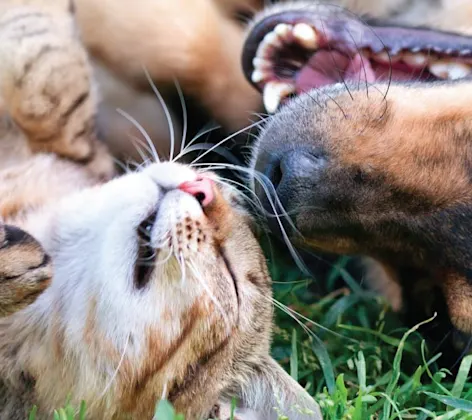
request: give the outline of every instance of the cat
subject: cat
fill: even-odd
[[[97,102],[87,53],[77,35],[72,11],[46,1],[0,4],[0,94],[2,111],[0,177],[0,419],[23,420],[35,404],[38,408],[37,419],[48,418],[69,399],[74,406],[85,400],[88,419],[152,419],[157,400],[167,398],[187,419],[228,418],[232,397],[237,398],[236,418],[243,419],[277,419],[280,412],[292,419],[321,419],[317,403],[270,356],[273,311],[270,279],[263,254],[252,231],[252,221],[241,205],[241,196],[211,173],[174,162],[153,163],[118,177],[110,153],[97,136],[95,124]]]

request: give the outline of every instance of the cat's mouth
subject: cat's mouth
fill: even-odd
[[[378,81],[422,81],[455,80],[469,77],[472,73],[472,37],[420,28],[372,25],[371,27],[355,19],[342,14],[321,18],[319,14],[307,9],[286,11],[268,16],[256,24],[248,35],[243,52],[243,69],[248,80],[262,93],[266,110],[272,114],[287,98],[312,89],[341,82],[355,82],[366,84]]]

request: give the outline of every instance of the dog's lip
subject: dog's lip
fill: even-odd
[[[343,15],[338,12],[332,16],[326,15],[322,22],[322,31],[330,43],[343,43],[343,49],[351,49],[353,53],[368,47],[373,53],[378,53],[386,49],[392,54],[404,51],[420,52],[424,50],[462,59],[472,58],[472,37],[451,32],[439,31],[428,28],[400,26],[396,26],[389,24],[382,25],[379,21],[368,21],[369,25],[348,15]],[[257,23],[250,31],[245,42],[242,55],[242,65],[245,76],[251,84],[260,89],[259,85],[251,80],[251,76],[254,69],[253,61],[258,47],[266,34],[271,31],[280,23],[290,24],[305,23],[314,27],[319,27],[321,20],[316,11],[300,10],[287,10],[268,16]]]

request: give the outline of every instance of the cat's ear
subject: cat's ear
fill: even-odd
[[[244,377],[238,378],[237,389],[228,392],[237,398],[236,408],[234,412],[234,420],[276,420],[280,419],[299,420],[321,420],[322,416],[318,405],[310,395],[271,358],[267,357],[264,362],[255,368]],[[231,405],[228,401],[220,405],[220,420],[230,420]]]

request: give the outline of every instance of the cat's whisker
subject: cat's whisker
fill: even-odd
[[[156,262],[155,261],[155,265],[161,265],[167,263],[174,254],[174,249],[173,245],[171,245],[169,251],[168,255],[165,258],[161,260],[157,259],[159,260]]]
[[[128,334],[126,339],[122,353],[118,364],[109,382],[108,382],[99,398],[100,399],[102,399],[106,394],[110,388],[114,381],[119,371],[119,370],[123,363],[129,343],[130,338],[130,334]]]
[[[248,190],[248,192],[253,193],[251,189],[244,184],[231,179],[221,178],[216,180],[216,181],[238,193],[241,191],[237,189],[234,185],[235,185]],[[254,207],[254,209],[259,210],[259,206],[263,206],[255,193],[256,200],[253,199],[246,195],[242,193],[241,193],[244,198],[245,202],[246,201]],[[255,201],[257,200],[258,202]]]
[[[275,189],[269,179],[265,175],[260,172],[246,167],[231,164],[223,163],[214,164],[210,163],[208,164],[202,164],[200,165],[213,169],[213,165],[223,166],[227,169],[230,169],[246,173],[253,176],[255,180],[259,182],[264,190],[268,198],[271,203],[274,213],[270,213],[265,210],[262,205],[262,204],[258,198],[258,202],[260,203],[260,211],[268,217],[273,217],[277,218],[281,216],[286,217],[292,229],[298,234],[302,236],[294,224],[290,217],[289,213],[285,210],[276,193]],[[275,207],[272,201],[271,196],[275,197],[277,206],[281,208],[284,211],[280,213],[276,213]],[[244,187],[249,191],[256,196],[255,192],[249,187]],[[271,187],[273,191],[273,194],[269,194],[268,188]],[[264,177],[268,179],[264,182],[260,179]],[[201,164],[193,164],[190,166],[197,166]]]
[[[116,158],[112,158],[114,163],[120,167],[123,171],[123,172],[128,173],[130,172],[130,168],[126,165],[120,160]]]
[[[267,184],[263,184],[259,178],[262,177],[266,177],[262,173],[253,169],[243,166],[236,165],[229,163],[224,163],[221,162],[217,163],[193,163],[189,165],[192,167],[196,167],[200,166],[206,168],[214,170],[223,168],[224,169],[229,169],[237,171],[242,172],[250,176],[260,177],[256,179],[261,185],[265,190],[266,194],[268,194],[267,188]],[[267,217],[275,217],[280,216],[287,217],[289,220],[290,218],[289,212],[285,211],[278,213],[270,213],[265,210],[262,205],[262,204],[258,198],[259,203],[261,204],[259,210],[262,213]],[[244,186],[244,188],[248,190],[252,194],[256,196],[256,194],[250,187]],[[292,221],[290,220],[292,229],[301,235],[296,228]],[[283,210],[284,210],[283,206],[280,202],[277,196],[277,205]],[[267,179],[268,183],[272,188],[275,196],[275,190],[269,180]],[[239,185],[243,186],[242,184]]]
[[[168,388],[168,384],[167,380],[164,384],[163,389],[163,391],[161,395],[161,400],[165,400],[167,398]]]
[[[118,114],[119,113],[127,119],[138,129],[145,139],[149,146],[152,151],[153,159],[154,157],[155,162],[160,162],[160,160],[156,149],[152,141],[149,136],[145,130],[137,120],[130,115],[125,111],[121,109],[117,109]]]
[[[199,139],[203,136],[212,132],[222,127],[218,125],[215,125],[217,126],[206,128],[208,129],[203,129],[198,133],[194,136],[194,137],[181,151],[172,161],[177,161],[186,154],[187,154],[187,148],[189,147]]]
[[[275,204],[272,198],[274,195],[277,206],[284,210],[283,216],[284,216],[293,230],[298,234],[302,236],[296,227],[280,201],[272,184],[268,178],[266,182],[264,182],[260,179],[265,175],[252,169],[230,164],[222,164],[218,163],[218,165],[225,166],[230,169],[234,169],[253,176],[260,184],[266,195],[273,212],[268,214],[276,219],[278,224],[284,241],[289,251],[297,266],[304,274],[309,275],[310,273],[301,257],[291,242],[280,218],[280,215],[277,213]],[[269,194],[267,181],[274,191],[274,194]],[[266,211],[262,207],[262,212],[266,213]],[[204,165],[211,168],[211,164],[207,165]],[[194,162],[192,165],[197,166]]]
[[[244,198],[248,200],[252,203],[254,203],[255,208],[259,211],[263,211],[263,207],[262,203],[255,192],[248,186],[242,182],[237,181],[229,178],[220,177],[220,182],[225,183],[231,188],[234,188],[237,192],[242,194]],[[238,170],[241,172],[248,172],[248,168],[241,166],[234,166],[230,164],[222,163],[212,164],[214,163],[205,164],[201,164],[197,163],[189,166],[203,166],[209,168],[213,170],[224,169],[231,169]],[[259,205],[256,205],[254,200],[251,199],[246,195],[239,190],[228,183],[236,185],[242,188],[255,197]]]
[[[288,310],[289,308],[284,305],[280,304],[281,303],[274,299],[269,299],[274,305],[276,307],[283,312],[289,316],[299,324],[300,326],[306,333],[310,338],[316,336],[316,334],[307,327],[304,323]],[[331,330],[328,331],[332,332]]]
[[[148,257],[144,258],[141,258],[137,261],[140,262],[144,262],[144,263],[148,261],[152,260],[156,257],[157,253],[157,251],[154,251],[153,254]]]
[[[186,267],[185,260],[181,251],[178,256],[177,260],[179,263],[181,270],[182,275],[181,280],[181,284],[183,285],[185,284],[186,276]]]
[[[330,329],[316,322],[294,310],[283,304],[274,298],[273,297],[269,298],[265,297],[266,299],[270,299],[275,306],[300,323],[300,319],[314,326],[315,327],[327,332],[339,338],[345,339],[355,343],[359,343],[359,341],[350,337],[345,336]],[[309,330],[311,334],[314,334],[306,325],[302,323],[305,327]]]
[[[259,126],[265,122],[265,120],[262,120],[255,123],[249,125],[224,138],[213,146],[197,157],[195,159],[192,163],[196,163],[197,162],[209,153],[213,151],[216,148],[238,135],[252,128]]]
[[[254,179],[258,180],[263,189],[266,194],[269,203],[274,212],[275,218],[277,222],[284,241],[295,263],[300,270],[306,275],[310,275],[310,271],[309,271],[301,257],[290,240],[285,228],[281,220],[279,215],[276,214],[276,210],[274,202],[268,192],[265,183],[259,179],[259,175],[254,172]],[[287,214],[285,218],[296,232],[298,232],[293,223],[291,219]],[[277,201],[277,205],[284,209],[278,198],[277,194],[275,192],[275,196]]]
[[[236,156],[231,153],[231,151],[226,148],[220,146],[216,147],[211,143],[200,143],[188,147],[186,152],[188,153],[193,151],[202,150],[210,150],[218,154],[223,157],[237,166],[239,166],[241,162],[236,157]],[[192,166],[192,164],[189,165]]]
[[[141,148],[144,148],[145,150],[148,154],[152,158],[153,155],[151,149],[140,139],[133,135],[130,135],[131,140],[133,143],[133,145],[140,156],[143,162],[145,161],[149,161],[149,159],[144,153]]]
[[[185,103],[185,99],[180,85],[177,79],[175,78],[174,77],[174,82],[179,98],[181,104],[182,114],[183,126],[181,143],[180,152],[185,149],[186,136],[187,138],[188,120],[187,109]],[[171,156],[170,161],[174,158]]]
[[[169,158],[172,162],[174,156],[175,146],[175,134],[174,127],[171,115],[167,106],[161,94],[157,88],[149,73],[143,65],[143,69],[146,76],[147,80],[156,96],[158,99],[166,117],[169,129],[170,139],[170,154]]]

